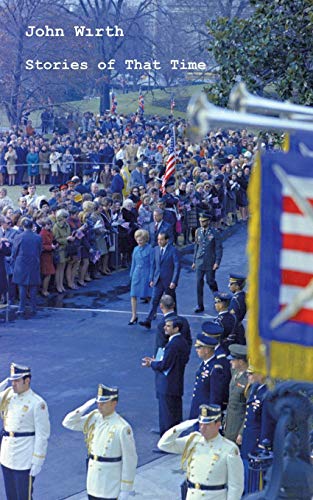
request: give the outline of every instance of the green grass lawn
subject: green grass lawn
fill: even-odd
[[[186,108],[189,100],[192,95],[199,92],[203,89],[203,84],[198,85],[193,85],[177,87],[171,87],[163,89],[158,89],[151,91],[143,91],[145,102],[145,115],[155,115],[168,116],[170,113],[170,99],[173,94],[176,105],[174,111],[174,117],[186,117]],[[63,112],[74,112],[78,110],[82,112],[90,111],[98,115],[99,111],[100,98],[92,98],[78,101],[74,101],[58,103]],[[119,113],[128,114],[137,111],[138,107],[138,92],[130,92],[127,94],[122,94],[120,90],[115,90],[116,98],[118,105],[117,109]],[[40,116],[43,110],[41,109],[30,114],[30,117],[35,127],[40,127],[41,123]],[[4,110],[0,108],[0,127],[10,127]]]

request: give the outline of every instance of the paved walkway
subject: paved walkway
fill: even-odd
[[[181,498],[180,491],[180,485],[183,481],[185,476],[180,467],[181,456],[169,454],[138,468],[135,481],[134,492],[130,498],[153,500],[162,500],[166,499],[177,500]],[[73,496],[66,497],[66,500],[87,500],[87,493],[85,491]]]

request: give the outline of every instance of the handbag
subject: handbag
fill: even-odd
[[[176,221],[175,229],[177,234],[181,234],[182,232],[182,223],[181,219]]]
[[[78,254],[78,248],[76,244],[74,243],[68,243],[66,249],[66,256],[69,257],[77,256]]]
[[[58,249],[54,249],[53,252],[53,262],[54,266],[57,266],[60,262],[60,256],[59,251]]]

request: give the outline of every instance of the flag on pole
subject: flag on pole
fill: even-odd
[[[175,101],[173,94],[171,97],[170,106],[171,113],[172,115],[176,104]]]
[[[142,93],[140,89],[138,100],[138,110],[139,114],[143,115],[144,113],[144,98]]]
[[[289,152],[296,152],[304,156],[308,157],[313,158],[313,134],[308,132],[300,132],[302,133],[297,132],[292,134],[286,133],[284,139],[283,147],[284,151]]]
[[[117,107],[116,95],[115,96],[114,90],[112,90],[111,97],[111,113],[114,114],[116,113]]]
[[[176,170],[176,150],[175,131],[173,126],[173,129],[172,134],[170,140],[170,144],[168,148],[168,157],[166,161],[166,168],[165,173],[162,180],[162,192],[165,193],[165,188],[168,181],[170,177],[174,175]]]
[[[275,378],[313,381],[313,185],[313,169],[312,160],[295,153],[269,153],[258,159],[254,168],[249,188],[249,195],[251,214],[248,245],[249,263],[249,284],[248,303],[249,313],[247,333],[248,350],[251,363],[257,371]]]

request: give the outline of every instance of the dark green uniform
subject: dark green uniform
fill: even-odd
[[[226,415],[224,434],[226,438],[235,442],[237,437],[242,431],[245,416],[248,385],[248,377],[247,372],[239,372],[235,371],[230,382],[229,391],[229,398]]]

